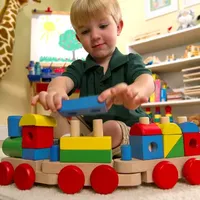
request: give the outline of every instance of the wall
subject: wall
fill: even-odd
[[[155,18],[145,21],[145,14],[144,9],[145,5],[144,0],[134,3],[132,2],[136,2],[136,0],[119,0],[120,5],[122,9],[122,13],[124,22],[124,28],[120,37],[119,38],[118,42],[118,46],[122,52],[126,53],[126,47],[128,43],[133,43],[135,35],[136,36],[145,33],[157,30],[161,30],[160,31],[162,34],[167,33],[167,28],[171,26],[173,27],[172,31],[176,31],[176,30],[178,26],[177,19],[178,13],[179,11],[174,12]],[[199,4],[192,7],[197,17],[200,13],[200,4]],[[179,9],[183,9],[183,7],[182,0],[179,0]]]
[[[0,83],[0,125],[4,125],[7,124],[7,116],[12,115],[21,115],[30,111],[29,85],[27,77],[27,71],[24,67],[29,63],[30,55],[30,37],[31,15],[31,11],[35,8],[39,10],[45,10],[49,6],[54,10],[61,10],[62,7],[60,2],[63,2],[63,0],[41,0],[42,2],[41,4],[31,3],[22,9],[19,14],[17,20],[16,33],[14,51],[14,55],[12,65],[10,70]],[[4,1],[0,0],[0,7],[2,9]]]
[[[14,54],[13,61],[11,69],[4,79],[4,80],[0,82],[0,125],[6,124],[7,116],[12,115],[21,115],[25,113],[29,112],[30,105],[29,92],[29,86],[28,81],[26,76],[27,72],[25,68],[29,61],[30,51],[30,34],[31,12],[32,8],[42,9],[46,9],[47,6],[49,6],[54,10],[60,10],[69,11],[71,5],[74,0],[42,0],[42,2],[40,5],[32,4],[26,7],[19,13],[17,21],[16,34],[16,40],[14,50]],[[124,28],[122,34],[119,38],[117,45],[122,52],[126,54],[126,47],[128,43],[133,42],[134,38],[136,35],[160,29],[161,33],[166,33],[168,27],[173,26],[173,31],[175,31],[178,26],[176,19],[178,12],[172,13],[146,21],[145,20],[144,5],[144,1],[128,0],[119,0],[122,9],[124,24]],[[193,7],[196,14],[200,14],[196,12],[200,10],[200,5]],[[182,0],[179,0],[179,8],[182,8]],[[3,4],[2,0],[0,0],[0,8]]]

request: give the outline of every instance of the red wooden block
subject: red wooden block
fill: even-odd
[[[119,180],[118,175],[114,168],[110,167],[112,166],[104,165],[100,165],[94,169],[91,174],[90,179],[91,185],[95,192],[102,194],[108,194],[113,192],[118,186]]]
[[[184,148],[185,156],[187,156],[200,155],[200,134],[198,133],[189,133],[187,134],[183,134],[184,144]]]
[[[77,193],[83,188],[85,181],[85,177],[82,171],[79,167],[72,165],[68,165],[61,170],[58,175],[58,185],[61,190],[65,193],[69,194],[73,194]]]
[[[155,167],[153,171],[153,180],[154,182],[159,188],[164,189],[169,189],[173,188],[176,183],[177,183],[178,179],[178,171],[175,165],[174,165],[168,161],[160,161]]]
[[[53,127],[29,126],[25,126],[23,127],[22,128],[22,148],[50,148],[53,144]]]
[[[14,181],[18,189],[22,190],[26,190],[31,189],[34,184],[36,176],[35,177],[35,173],[34,169],[28,164],[24,163],[19,165],[18,166],[15,170],[14,179]]]
[[[162,135],[162,131],[161,131],[160,127],[158,127],[155,123],[147,124],[143,124],[137,123],[133,125],[130,130],[130,135],[141,135],[139,136],[150,135],[148,136],[153,135]]]

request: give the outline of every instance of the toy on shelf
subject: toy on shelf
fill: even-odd
[[[115,191],[119,187],[139,186],[143,183],[153,183],[162,189],[172,189],[180,178],[186,179],[189,184],[196,185],[200,185],[200,173],[199,169],[200,165],[200,134],[197,125],[191,122],[187,122],[187,117],[178,117],[177,123],[170,122],[169,117],[165,116],[160,118],[160,123],[151,123],[148,117],[141,117],[138,122],[131,126],[129,137],[130,144],[121,146],[122,158],[112,159],[112,149],[111,137],[103,135],[103,123],[101,119],[97,119],[93,121],[93,136],[85,136],[80,137],[80,121],[71,119],[71,132],[70,136],[62,136],[59,141],[53,139],[53,130],[56,125],[55,119],[50,116],[46,116],[34,114],[26,114],[22,116],[8,116],[8,137],[3,143],[2,150],[8,157],[3,158],[0,164],[0,185],[8,185],[14,182],[16,187],[21,190],[27,190],[32,188],[35,182],[48,185],[57,185],[64,193],[71,194],[80,192],[84,186],[91,186],[96,193],[105,194],[109,194]],[[79,105],[73,103],[73,110],[79,109]],[[70,113],[68,109],[67,115]]]
[[[173,122],[172,110],[171,106],[166,106],[165,109],[165,116],[168,117],[169,117],[170,122]]]
[[[196,56],[200,56],[200,46],[194,45],[188,45],[186,48],[185,52],[183,57],[186,58],[190,58]]]
[[[144,61],[144,65],[145,63],[148,67],[148,65],[159,64],[161,62],[158,57],[154,56],[149,56],[151,57],[147,57]]]
[[[177,19],[179,23],[179,26],[177,30],[181,30],[191,27],[195,26],[195,22],[194,24],[195,19],[195,15],[193,10],[189,9],[190,10],[181,10],[178,15]]]
[[[53,66],[53,63],[51,63],[46,65],[45,66],[43,62],[42,64],[39,62],[30,61],[28,66],[25,68],[28,69],[28,79],[32,82],[41,82],[39,81],[45,82],[49,82],[54,78],[58,76],[62,75],[63,71],[64,73],[66,69],[66,63],[63,63],[60,67],[56,66],[58,67]]]

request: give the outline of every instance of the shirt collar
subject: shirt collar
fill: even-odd
[[[110,61],[109,66],[110,70],[112,70],[124,64],[129,61],[129,59],[127,55],[123,55],[118,49],[117,47],[114,52]],[[85,71],[86,71],[94,67],[100,66],[95,62],[95,61],[91,55],[89,54],[86,58],[85,64],[86,68],[85,66]]]

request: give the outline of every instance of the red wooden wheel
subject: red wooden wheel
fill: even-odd
[[[183,176],[190,184],[195,185],[199,185],[200,183],[200,170],[199,172],[200,166],[200,160],[194,159],[196,158],[192,158],[188,160],[187,161],[184,165],[183,169],[182,173],[183,171]]]
[[[65,193],[70,194],[78,193],[83,187],[85,182],[85,178],[83,173],[81,169],[76,166],[72,165],[70,165],[65,167],[59,172],[58,177],[58,185],[61,190]]]
[[[34,169],[28,164],[24,163],[22,164],[20,164],[15,170],[14,177],[14,181],[18,189],[23,190],[27,190],[31,188],[32,188],[33,185],[35,181],[35,173]]]
[[[91,185],[95,192],[102,194],[107,194],[111,193],[118,187],[118,183],[119,181],[117,172],[111,166],[105,165],[101,165],[97,167],[92,171],[90,178]]]
[[[0,185],[8,185],[12,183],[13,182],[14,170],[14,169],[11,163],[6,161],[4,161],[0,163]]]
[[[153,180],[154,182],[159,188],[164,189],[168,189],[173,188],[176,183],[177,183],[178,179],[178,171],[176,167],[171,162],[167,161],[160,161],[155,167],[153,171]]]

